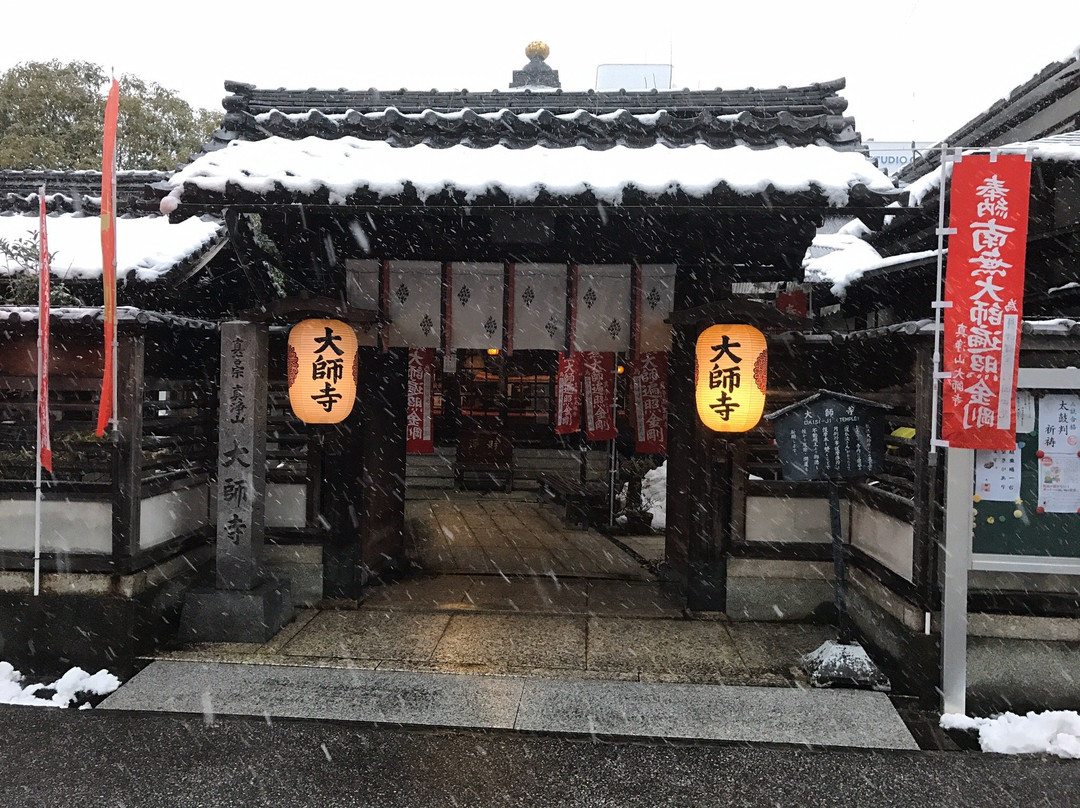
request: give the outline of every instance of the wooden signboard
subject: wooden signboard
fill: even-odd
[[[881,469],[884,455],[884,405],[842,394],[821,391],[816,394],[768,416],[774,423],[774,432],[784,478],[793,481],[822,480],[839,480],[865,477]]]

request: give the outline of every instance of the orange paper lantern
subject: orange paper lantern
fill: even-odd
[[[701,420],[709,429],[719,432],[744,432],[753,428],[759,421],[764,411],[767,376],[767,348],[765,336],[757,329],[749,325],[733,324],[722,324],[709,327],[698,338],[696,349],[695,382],[697,411]]]
[[[293,327],[288,337],[287,374],[290,406],[297,417],[306,423],[325,424],[339,423],[349,415],[355,402],[358,370],[358,344],[355,330],[346,323],[336,320],[304,320]]]

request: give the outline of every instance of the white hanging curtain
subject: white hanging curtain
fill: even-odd
[[[387,293],[390,322],[389,333],[389,347],[434,348],[440,347],[441,331],[441,293],[442,268],[440,262],[395,261],[390,264],[389,281]]]
[[[576,321],[575,325],[573,351],[600,351],[607,352],[624,351],[629,348],[631,328],[631,267],[627,265],[580,265],[577,270]]]
[[[503,347],[503,306],[504,266],[500,263],[453,263],[452,268],[451,324],[451,347],[466,349],[498,349]]]
[[[646,352],[671,350],[671,326],[664,321],[673,310],[676,266],[672,265],[642,265],[641,270],[641,282],[639,293],[638,311],[640,312],[638,350]]]
[[[349,305],[355,308],[379,312],[379,281],[380,261],[372,259],[347,259],[346,264],[346,298]],[[357,326],[358,345],[365,347],[378,347],[378,324],[370,323]]]
[[[567,290],[566,286],[567,268],[565,264],[538,264],[524,263],[513,266],[511,303],[512,319],[512,346],[514,350],[564,350],[565,344]]]

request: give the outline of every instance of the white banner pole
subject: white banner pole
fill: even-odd
[[[35,463],[36,469],[35,492],[34,549],[33,570],[33,596],[40,596],[41,528],[42,494],[42,413],[41,398],[43,371],[44,315],[41,309],[40,300],[40,290],[42,282],[42,265],[39,263],[39,294],[37,352],[37,383],[35,400],[36,404],[36,438]]]

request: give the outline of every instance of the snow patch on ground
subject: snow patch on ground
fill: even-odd
[[[49,685],[39,684],[22,685],[23,675],[8,662],[0,660],[0,704],[22,705],[65,708],[71,705],[80,693],[105,696],[119,688],[120,682],[118,678],[104,669],[92,675],[77,667],[71,669],[55,682]],[[48,698],[41,698],[37,694],[42,691],[54,691]]]
[[[665,461],[661,466],[646,473],[643,479],[642,490],[642,501],[644,509],[650,511],[653,515],[652,528],[659,530],[666,529],[667,479],[667,462]]]
[[[1040,713],[1029,712],[1025,717],[1010,712],[991,718],[974,718],[958,714],[943,714],[939,724],[946,729],[978,730],[981,749],[985,752],[1005,754],[1049,754],[1065,758],[1080,758],[1080,715],[1074,711],[1048,711]]]

